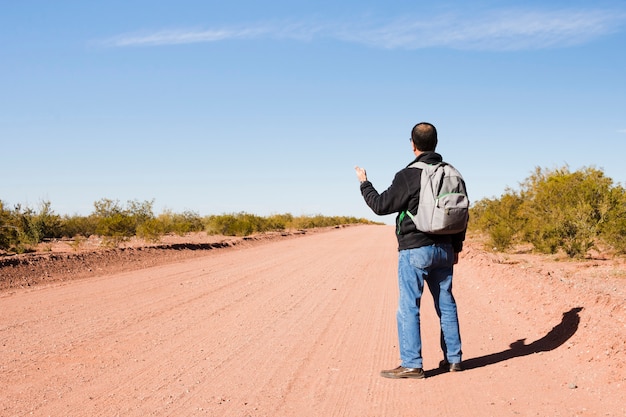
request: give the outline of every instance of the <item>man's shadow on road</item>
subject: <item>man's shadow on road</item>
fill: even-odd
[[[478,368],[502,362],[517,357],[521,357],[537,353],[550,351],[555,349],[563,344],[575,334],[578,328],[580,320],[579,312],[584,308],[576,307],[564,313],[561,322],[550,330],[545,336],[527,345],[525,343],[526,338],[520,339],[510,344],[510,348],[504,351],[470,359],[463,361],[463,369],[468,370]],[[433,376],[448,372],[448,369],[436,369],[428,371],[428,376]]]

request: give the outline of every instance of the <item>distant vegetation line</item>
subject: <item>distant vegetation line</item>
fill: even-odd
[[[157,242],[166,234],[174,234],[183,235],[190,232],[205,232],[211,235],[242,236],[273,231],[296,230],[352,224],[370,224],[374,222],[360,218],[341,216],[294,216],[288,213],[263,217],[243,212],[230,214],[202,216],[192,211],[177,213],[166,211],[158,215],[153,213],[153,201],[129,201],[124,205],[117,200],[103,199],[94,202],[94,212],[87,216],[55,214],[49,201],[42,201],[37,209],[19,205],[8,209],[0,199],[0,250],[6,253],[22,253],[34,250],[37,244],[49,239],[71,238],[77,248],[88,236],[96,235],[101,236],[105,245],[114,247],[134,236],[150,241]]]
[[[558,169],[543,169],[538,167],[521,185],[521,190],[508,189],[498,198],[486,198],[473,203],[470,212],[469,231],[486,235],[490,249],[504,251],[518,244],[530,244],[536,252],[551,254],[561,251],[573,258],[583,258],[593,249],[612,252],[619,255],[626,255],[626,191],[622,185],[616,184],[599,169],[585,168],[572,172],[566,166]],[[202,217],[191,210],[180,213],[166,211],[158,215],[153,214],[153,201],[129,201],[124,206],[117,200],[102,199],[94,203],[94,212],[87,216],[61,216],[54,213],[49,202],[42,202],[37,210],[18,205],[10,209],[0,199],[0,251],[7,253],[20,253],[31,250],[44,239],[73,238],[77,245],[91,235],[101,236],[106,245],[115,245],[134,236],[157,242],[165,233],[183,235],[189,232],[202,232],[232,236],[246,236],[251,234],[292,229],[301,229],[373,222],[353,217],[299,216],[284,214],[263,217],[243,212]]]

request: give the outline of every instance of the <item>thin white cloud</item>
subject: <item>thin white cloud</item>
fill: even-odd
[[[384,48],[419,49],[433,47],[446,47],[458,49],[499,50],[512,50],[535,49],[575,45],[584,43],[617,30],[624,24],[626,14],[621,15],[606,11],[572,11],[550,12],[526,11],[496,12],[481,16],[467,18],[455,15],[449,15],[427,20],[408,20],[398,21],[376,28],[345,33],[344,39]]]
[[[596,10],[530,11],[511,10],[490,13],[479,16],[444,15],[411,19],[403,18],[380,23],[366,22],[341,24],[300,22],[261,24],[237,28],[233,27],[204,30],[173,30],[139,34],[124,34],[105,40],[104,44],[118,47],[171,45],[243,39],[275,39],[314,40],[318,38],[328,38],[357,43],[377,48],[396,49],[418,49],[434,47],[445,47],[457,49],[490,50],[514,50],[537,49],[568,46],[585,43],[601,36],[621,30],[626,20],[626,12]]]
[[[146,33],[127,34],[114,37],[104,42],[106,45],[122,47],[129,46],[151,46],[168,45],[185,44],[207,42],[214,42],[232,39],[251,39],[260,37],[272,32],[270,28],[266,28],[256,27],[258,28],[238,29],[195,30],[169,30]]]
[[[619,132],[618,133],[626,134],[626,129],[621,129],[617,131]]]
[[[292,22],[288,23],[284,22],[273,24],[260,24],[243,27],[235,27],[204,30],[191,29],[183,30],[167,30],[119,35],[100,42],[107,46],[119,47],[142,46],[155,46],[200,43],[217,42],[231,40],[249,40],[266,38],[302,40],[311,40],[328,30],[327,26]]]

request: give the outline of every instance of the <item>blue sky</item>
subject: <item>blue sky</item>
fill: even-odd
[[[441,154],[464,174],[472,200],[500,196],[508,186],[515,189],[537,167],[597,167],[619,184],[626,183],[626,3],[622,1],[477,1],[473,2],[371,1],[122,1],[90,2],[85,1],[0,1],[0,134],[2,179],[0,201],[35,207],[47,200],[58,214],[89,214],[99,199],[154,201],[155,212],[191,210],[203,215],[245,211],[260,215],[280,213],[354,216],[393,222],[392,216],[376,217],[363,203],[353,167],[362,165],[379,191],[386,189],[396,172],[412,160],[409,137],[413,124],[426,120],[438,126]]]

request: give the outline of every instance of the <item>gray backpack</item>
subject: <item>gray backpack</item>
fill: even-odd
[[[461,232],[466,229],[469,217],[469,202],[464,181],[461,174],[451,165],[444,162],[433,165],[429,165],[421,161],[411,164],[408,168],[422,168],[421,186],[418,209],[415,215],[406,210],[400,214],[400,223],[406,214],[412,219],[419,231],[432,234],[453,234]]]

